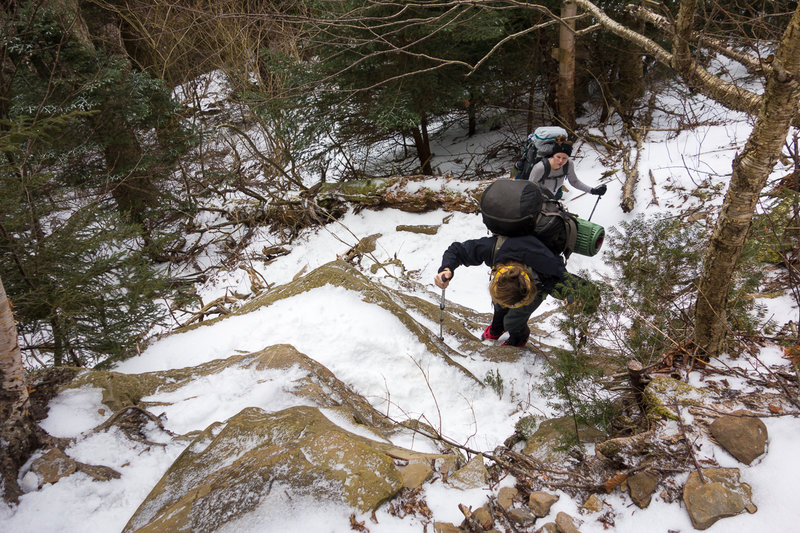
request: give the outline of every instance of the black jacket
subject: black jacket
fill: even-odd
[[[482,264],[492,267],[497,264],[509,261],[516,261],[524,264],[531,268],[540,278],[542,285],[540,289],[547,293],[551,292],[557,283],[563,281],[567,272],[560,258],[551,251],[536,237],[530,235],[524,236],[507,238],[493,258],[495,244],[497,240],[497,236],[452,243],[443,254],[442,262],[439,272],[448,267],[453,273],[458,266],[474,266]]]

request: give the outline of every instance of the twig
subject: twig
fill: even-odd
[[[681,411],[677,403],[674,403],[673,406],[676,410],[679,427],[687,443],[687,450],[691,458],[698,473],[699,478],[703,484],[707,483],[693,449],[694,444],[689,441],[688,435],[682,417]]]

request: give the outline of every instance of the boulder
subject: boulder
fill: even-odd
[[[535,491],[530,494],[528,504],[535,516],[541,518],[548,515],[553,504],[554,504],[558,501],[559,497],[542,491]]]
[[[434,522],[433,528],[435,533],[461,533],[464,531],[457,526],[451,523],[445,522]]]
[[[748,466],[757,458],[765,453],[768,439],[768,433],[765,425],[760,419],[743,412],[737,412],[738,416],[727,415],[717,418],[709,427],[711,434],[718,443],[735,458]]]
[[[412,463],[400,469],[400,474],[402,479],[403,487],[410,489],[416,489],[421,487],[433,474],[433,469],[428,464],[422,463]]]
[[[656,473],[648,471],[642,471],[631,475],[626,481],[629,494],[634,503],[640,508],[644,508],[648,506],[659,481],[659,477]]]
[[[514,499],[518,497],[519,492],[516,488],[512,487],[504,487],[499,490],[497,497],[497,502],[500,507],[506,510],[510,509],[514,503]]]
[[[546,464],[561,463],[568,459],[568,450],[564,450],[564,441],[575,441],[575,424],[572,417],[544,420],[538,427],[531,437],[527,439],[523,452]],[[590,443],[604,438],[603,432],[589,426],[579,426],[577,438],[582,442]]]
[[[511,521],[521,526],[526,527],[533,524],[536,520],[536,516],[526,509],[522,508],[515,508],[508,511],[508,516]]]
[[[740,482],[740,473],[738,469],[720,468],[702,469],[703,481],[697,471],[692,472],[684,487],[683,494],[683,499],[694,527],[699,530],[706,529],[722,518],[734,516],[746,511],[753,513],[757,510],[751,499],[751,489],[749,485]]]
[[[200,434],[175,461],[125,526],[124,531],[144,533],[167,531],[214,531],[222,525],[259,507],[268,509],[273,498],[305,496],[322,501],[338,502],[361,512],[372,510],[402,489],[402,480],[391,456],[383,451],[387,445],[351,433],[334,424],[317,409],[310,407],[295,407],[269,414],[258,408],[247,408],[229,419],[226,424],[215,423]],[[278,505],[273,511],[284,515],[292,510]],[[271,490],[274,484],[281,490]]]
[[[574,523],[574,519],[568,514],[563,512],[559,512],[556,517],[555,523],[558,533],[580,533],[580,532]]]
[[[482,453],[474,456],[468,461],[466,465],[455,472],[449,477],[448,481],[451,486],[464,490],[481,487],[487,484],[489,476],[488,472],[484,464]]]
[[[605,504],[603,500],[596,494],[591,494],[586,500],[583,504],[581,508],[586,511],[591,512],[598,512],[602,510]]]
[[[491,512],[488,507],[489,506],[484,505],[473,512],[471,516],[472,519],[479,524],[484,531],[488,530],[492,527],[494,520]]]
[[[699,404],[703,398],[707,396],[707,392],[696,388],[682,381],[667,376],[659,376],[652,379],[645,388],[643,395],[643,399],[648,408],[648,415],[658,418],[665,418],[673,420],[679,419],[676,407],[686,407]]]

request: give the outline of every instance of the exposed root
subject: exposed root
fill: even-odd
[[[117,411],[107,420],[93,429],[91,433],[95,433],[106,430],[115,425],[130,439],[147,445],[160,446],[165,446],[165,444],[151,441],[144,436],[144,426],[149,422],[154,422],[160,430],[174,437],[176,434],[166,429],[163,425],[160,419],[148,411],[138,406],[128,406]]]

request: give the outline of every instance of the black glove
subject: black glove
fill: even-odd
[[[590,194],[601,196],[605,194],[607,190],[607,184],[603,184],[590,190]]]

